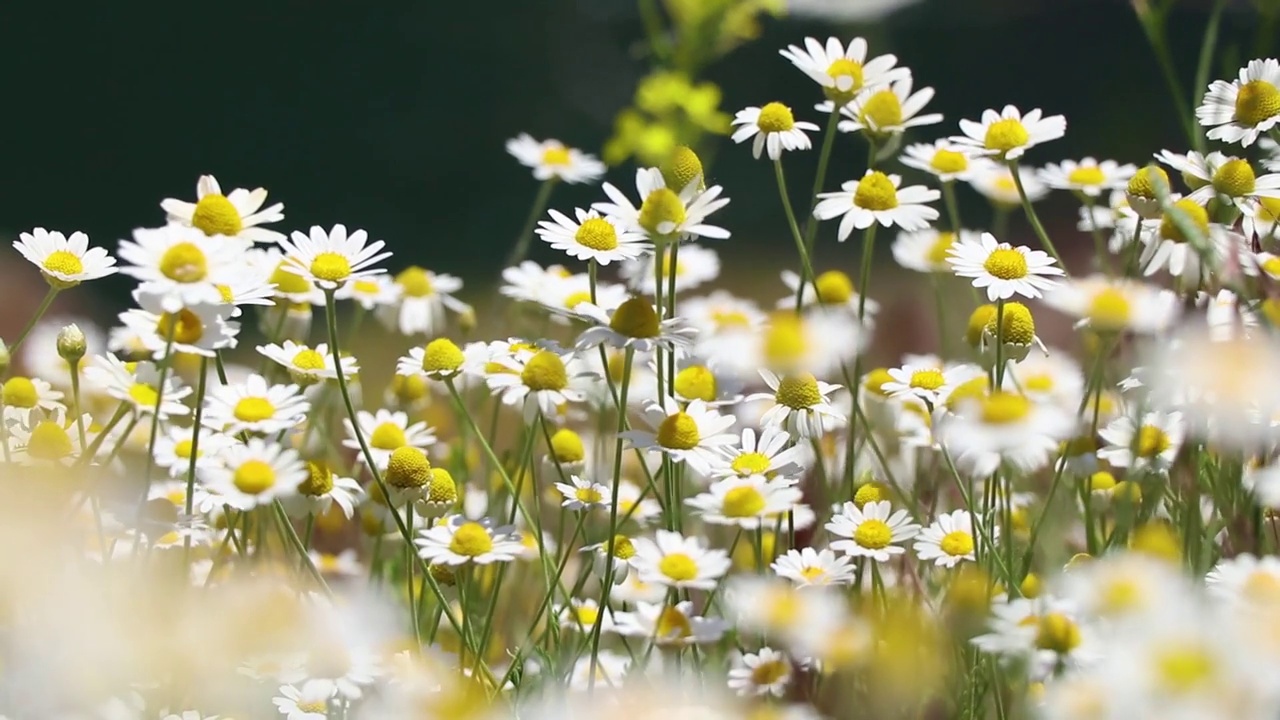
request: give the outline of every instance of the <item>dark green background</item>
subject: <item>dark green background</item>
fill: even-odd
[[[162,223],[161,197],[192,198],[197,175],[213,172],[227,188],[263,186],[286,205],[286,229],[343,222],[391,243],[394,268],[413,263],[462,275],[476,287],[492,280],[528,209],[536,184],[503,150],[504,141],[522,130],[598,152],[646,66],[634,4],[628,0],[560,0],[435,2],[60,3],[8,2],[0,12],[0,93],[5,102],[0,149],[0,230],[14,233],[34,226],[83,231],[110,248],[134,226]],[[1090,154],[1141,163],[1161,147],[1186,148],[1167,93],[1128,3],[1117,0],[925,1],[876,26],[855,28],[790,19],[768,21],[761,39],[732,53],[708,75],[724,87],[726,112],[776,99],[792,104],[801,118],[815,121],[816,88],[776,52],[808,35],[868,36],[874,53],[893,52],[915,72],[916,84],[939,90],[931,109],[946,113],[946,122],[910,136],[918,140],[956,133],[956,120],[1008,103],[1068,116],[1068,137],[1032,153],[1034,163]],[[733,230],[734,238],[719,247],[730,272],[754,269],[765,256],[790,264],[791,247],[768,168],[725,139],[711,174],[734,201],[716,220]],[[1188,87],[1206,12],[1192,7],[1173,18],[1173,47]],[[828,186],[861,174],[864,154],[860,139],[841,137]],[[1232,11],[1224,27],[1227,44],[1252,43],[1254,19]],[[816,153],[788,155],[787,166],[797,190],[809,187]],[[564,209],[600,198],[598,188],[560,188],[552,204]],[[1052,199],[1044,212],[1060,225],[1073,218],[1070,197]],[[825,250],[821,264],[852,265],[852,251]],[[985,210],[974,195],[965,194],[965,214],[977,225]],[[613,168],[609,178],[629,189],[633,167]],[[823,247],[832,248],[833,225],[824,229]],[[108,292],[130,285],[119,278],[105,287]],[[1252,56],[1249,46],[1224,61]]]

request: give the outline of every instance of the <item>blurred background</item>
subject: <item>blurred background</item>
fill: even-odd
[[[655,66],[635,0],[499,0],[487,2],[260,1],[248,3],[6,3],[0,13],[0,96],[7,100],[0,154],[0,230],[5,281],[0,294],[16,323],[26,318],[44,290],[40,281],[9,247],[8,238],[35,226],[88,233],[93,242],[112,248],[136,226],[162,224],[161,198],[194,199],[196,176],[214,173],[225,188],[262,186],[285,205],[284,231],[339,222],[366,229],[394,249],[393,271],[412,263],[465,278],[464,299],[474,301],[492,288],[538,187],[528,172],[503,150],[505,140],[523,131],[600,154],[640,81]],[[777,52],[807,36],[868,37],[872,55],[895,53],[921,86],[938,90],[928,110],[945,113],[945,123],[909,132],[908,143],[956,134],[958,120],[1010,103],[1068,117],[1067,138],[1031,151],[1028,165],[1090,155],[1142,164],[1159,148],[1187,149],[1172,100],[1130,1],[1116,0],[795,0],[791,13],[758,17],[758,35],[698,70],[698,80],[719,84],[723,113],[779,99],[795,108],[797,118],[821,123],[818,88]],[[704,141],[711,177],[734,201],[714,219],[735,234],[721,245],[722,283],[769,303],[785,294],[776,270],[796,265],[770,168],[724,137]],[[1267,53],[1274,28],[1246,3],[1228,6],[1212,78],[1231,76],[1243,61]],[[1189,92],[1210,3],[1178,0],[1167,20],[1170,53]],[[125,304],[130,281],[117,277],[64,298],[105,323]],[[1058,192],[1040,204],[1058,247],[1088,246],[1088,236],[1075,232],[1075,200]],[[860,137],[840,136],[827,186],[861,175],[867,151]],[[837,246],[830,222],[821,231],[817,266],[854,272],[858,243]],[[797,205],[812,181],[817,151],[785,157]],[[561,186],[551,205],[566,210],[603,198],[597,186]],[[990,214],[984,199],[962,186],[962,213],[969,227],[985,226]],[[612,167],[608,179],[632,192],[633,161]],[[1035,244],[1029,229],[1015,212],[1013,240]],[[535,243],[534,258],[545,263],[562,259]],[[879,259],[891,263],[886,241]]]

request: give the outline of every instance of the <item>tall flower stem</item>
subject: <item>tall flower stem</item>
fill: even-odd
[[[807,245],[800,232],[795,214],[788,194],[784,171],[780,160],[774,160],[774,166],[777,185],[780,197],[801,263],[801,278],[797,288],[796,313],[799,314],[802,310],[803,289],[807,283],[811,284],[816,282]],[[815,300],[817,296],[817,288],[814,284]]]
[[[10,353],[15,353],[41,318],[43,317],[60,291],[59,288],[51,286],[35,312],[26,325],[14,341],[10,344],[9,349]]]
[[[153,409],[147,452],[147,460],[144,472],[145,487],[150,487],[154,465],[155,446],[157,439],[160,422],[160,414],[164,396],[166,382],[174,360],[173,353],[174,337],[177,330],[177,320],[172,320],[168,329],[163,360],[160,362],[156,398]],[[145,504],[146,492],[143,496]]]
[[[1033,207],[1024,187],[1016,160],[1010,160],[1008,164],[1026,216],[1038,238],[1053,257],[1065,269],[1062,259],[1045,230]]]
[[[811,200],[803,231],[803,244],[809,258],[813,256],[819,223],[813,215],[813,210],[817,204],[819,195],[823,189],[839,121],[839,108],[833,104],[824,133],[813,185],[810,195]],[[811,279],[806,276],[802,276],[798,285],[796,301],[799,308],[805,283]]]
[[[507,259],[506,266],[513,266],[519,264],[527,256],[535,224],[538,219],[546,208],[557,179],[553,177],[542,182],[536,195],[529,214],[519,235],[514,249]]]
[[[865,326],[866,303],[874,254],[874,246],[878,224],[873,223],[865,229],[860,268],[858,311],[857,315],[860,329]],[[845,464],[845,482],[851,486],[854,481],[856,466],[855,454],[856,442],[856,424],[851,417],[849,426]],[[860,350],[854,360],[854,367],[849,389],[852,395],[852,401],[855,416],[862,415],[861,394],[859,390],[863,354]],[[871,431],[867,428],[869,437]]]
[[[194,403],[194,418],[192,428],[192,437],[186,477],[186,484],[184,502],[184,515],[188,518],[192,516],[194,509],[194,488],[197,462],[199,453],[199,441],[207,382],[208,358],[202,356],[200,364],[196,395]],[[189,561],[191,538],[189,534],[184,540],[184,567]]]
[[[948,220],[953,233],[959,233],[961,229],[961,218],[955,192],[955,181],[951,180],[945,180],[941,182],[941,191],[948,216]]]

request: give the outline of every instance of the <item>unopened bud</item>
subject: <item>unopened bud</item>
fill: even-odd
[[[83,358],[87,350],[87,343],[85,335],[76,323],[72,323],[62,328],[57,335],[56,344],[58,354],[69,363],[76,363]]]

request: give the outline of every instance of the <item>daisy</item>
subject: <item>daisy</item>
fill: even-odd
[[[1233,558],[1220,560],[1205,578],[1207,589],[1212,596],[1234,603],[1255,603],[1261,606],[1276,606],[1280,601],[1280,559],[1273,556],[1264,556],[1260,558],[1248,553],[1244,553]]]
[[[728,687],[741,697],[773,696],[779,698],[784,697],[792,677],[792,669],[791,662],[785,654],[768,647],[763,647],[755,654],[747,653],[736,659],[728,671]]]
[[[1084,392],[1084,376],[1079,365],[1066,352],[1054,351],[1046,355],[1032,355],[1008,367],[1004,378],[1006,391],[1019,391],[1038,402],[1051,402],[1073,413],[1079,408]]]
[[[777,575],[791,581],[798,587],[851,584],[854,578],[853,559],[847,555],[838,555],[829,549],[817,551],[809,546],[799,550],[791,549],[772,563],[771,567]]]
[[[285,501],[286,508],[298,516],[309,513],[316,517],[321,517],[336,503],[343,515],[348,518],[352,517],[357,502],[364,492],[358,482],[352,478],[336,475],[329,463],[322,460],[306,461],[307,478],[299,484],[296,496],[292,496]]]
[[[296,451],[256,438],[250,438],[247,444],[236,444],[221,450],[217,463],[200,471],[200,479],[210,492],[218,496],[220,502],[240,510],[248,510],[297,493],[298,486],[308,478],[308,471]]]
[[[60,391],[54,390],[50,384],[41,378],[15,375],[7,379],[0,388],[0,397],[8,417],[12,412],[26,415],[28,411],[38,409],[48,413],[52,413],[65,410],[66,406],[61,402],[65,395]]]
[[[327,720],[329,701],[336,695],[336,688],[330,683],[314,680],[305,683],[301,689],[289,683],[279,687],[279,695],[272,700],[280,715],[285,716],[285,720]]]
[[[732,477],[721,480],[711,485],[709,491],[688,499],[684,502],[694,509],[706,523],[718,525],[731,525],[750,530],[759,528],[770,517],[785,513],[801,501],[803,492],[794,486],[794,481],[782,478],[769,479],[762,475]]]
[[[699,399],[716,408],[736,405],[741,399],[742,384],[734,374],[720,367],[720,363],[710,362],[705,363],[695,355],[678,354],[676,364],[676,373],[671,382],[671,392],[678,401],[686,403]],[[649,356],[648,369],[656,376],[659,370],[657,354]],[[649,399],[656,399],[656,379],[653,395],[645,395]]]
[[[615,219],[601,215],[593,210],[586,211],[575,207],[576,221],[554,209],[549,211],[552,221],[540,220],[537,235],[554,249],[562,251],[574,258],[582,260],[593,260],[604,266],[616,261],[635,259],[653,250],[652,245],[646,241],[643,234],[620,226]]]
[[[311,562],[325,577],[356,578],[363,576],[366,570],[359,560],[355,549],[348,548],[337,554],[319,552],[314,550],[307,552]]]
[[[532,421],[540,413],[545,417],[556,417],[563,406],[584,401],[586,397],[581,391],[571,388],[569,378],[580,375],[582,366],[571,353],[564,353],[549,349],[541,349],[524,359],[517,357],[506,357],[495,360],[496,370],[487,373],[486,382],[491,392],[499,396],[505,405],[522,405],[525,421]]]
[[[726,446],[717,448],[718,457],[713,462],[710,473],[713,477],[722,478],[761,475],[767,478],[797,478],[803,471],[806,460],[805,449],[798,445],[790,447],[792,438],[786,431],[778,427],[765,427],[759,435],[751,428],[743,428],[739,446]]]
[[[1081,279],[1070,279],[1045,294],[1044,304],[1080,319],[1077,326],[1086,326],[1097,332],[1132,332],[1146,334],[1155,334],[1167,329],[1180,313],[1179,300],[1173,292],[1140,282],[1095,275]]]
[[[989,161],[981,162],[985,158],[975,158],[973,171],[968,179],[968,184],[998,207],[1011,208],[1019,206],[1022,200],[1013,172],[1008,166]],[[1037,202],[1048,195],[1049,189],[1039,178],[1033,169],[1019,166],[1017,170],[1017,180],[1020,180],[1029,202]]]
[[[605,344],[617,348],[631,348],[640,353],[649,353],[660,347],[671,352],[691,346],[696,338],[697,330],[680,316],[660,321],[659,313],[648,298],[633,296],[609,310],[588,302],[580,303],[574,307],[574,313],[584,320],[594,323],[580,334],[575,345],[576,350],[581,351]]]
[[[397,302],[381,306],[377,316],[384,326],[406,335],[422,334],[433,336],[440,333],[446,322],[446,309],[460,315],[471,313],[472,307],[452,296],[464,286],[462,280],[452,275],[435,273],[417,266],[410,266],[395,276],[395,283],[398,287]]]
[[[749,299],[739,298],[724,289],[718,289],[705,296],[689,298],[681,298],[679,305],[680,314],[698,329],[700,344],[719,334],[741,331],[752,332],[759,330],[765,323],[766,317],[755,302]]]
[[[703,546],[701,538],[695,536],[685,537],[676,532],[658,530],[653,540],[646,538],[636,538],[632,542],[634,553],[629,562],[642,581],[679,589],[694,589],[711,590],[716,586],[717,580],[729,570],[731,563],[726,552],[718,549],[709,549]]]
[[[839,240],[845,241],[855,228],[863,231],[877,222],[886,227],[898,226],[907,231],[922,230],[939,217],[938,211],[925,205],[940,198],[939,191],[919,186],[911,186],[899,189],[901,177],[869,169],[862,179],[844,182],[839,192],[818,193],[819,200],[812,215],[819,220],[828,220],[842,216],[838,234]]]
[[[1217,80],[1210,85],[1201,104],[1196,110],[1196,117],[1202,126],[1213,128],[1208,133],[1208,139],[1232,143],[1240,142],[1246,148],[1272,129],[1280,120],[1280,62],[1274,59],[1255,59],[1240,70],[1236,81]]]
[[[88,248],[88,236],[81,232],[73,232],[69,238],[61,233],[40,228],[34,228],[31,233],[20,233],[20,240],[13,242],[13,247],[27,260],[39,268],[47,283],[52,287],[60,290],[76,286],[85,281],[92,280],[113,274],[118,271],[114,266],[116,262],[103,248]]]
[[[460,348],[451,339],[441,337],[428,342],[425,346],[412,348],[407,356],[402,356],[397,360],[396,375],[403,377],[417,377],[443,380],[472,373],[478,368],[482,371],[489,358],[488,348],[482,343],[471,343],[464,349]]]
[[[555,487],[560,493],[563,498],[562,507],[572,511],[585,511],[594,508],[604,508],[609,506],[610,489],[602,484],[586,480],[576,475],[571,475],[568,483],[555,482]]]
[[[379,467],[385,467],[393,452],[402,447],[429,448],[437,442],[434,432],[424,420],[410,424],[408,415],[404,412],[379,409],[374,413],[357,411],[357,419],[361,437],[365,438],[374,462]],[[344,447],[359,450],[360,444],[356,437],[355,430],[349,419],[343,419],[346,437],[341,441]],[[358,456],[361,462],[366,462],[362,451]]]
[[[574,148],[567,147],[557,140],[551,139],[540,141],[535,140],[526,133],[522,133],[506,142],[506,150],[523,165],[533,169],[534,178],[541,181],[556,179],[571,184],[594,182],[604,175],[606,166],[593,156]]]
[[[202,423],[211,428],[230,435],[246,432],[269,434],[281,432],[296,427],[306,419],[311,406],[297,385],[271,385],[262,375],[252,374],[242,383],[215,386],[208,391]]]
[[[217,350],[235,347],[240,324],[228,319],[234,308],[221,304],[190,304],[175,313],[165,312],[161,306],[161,299],[144,293],[135,292],[135,298],[142,307],[125,311],[119,316],[126,329],[145,352],[151,352],[156,359],[163,359],[168,349],[175,353],[187,353],[212,358]]]
[[[947,139],[940,139],[930,143],[919,143],[906,146],[900,159],[904,165],[930,173],[943,182],[958,181],[968,181],[978,167],[986,167],[992,165],[990,161],[980,158],[969,158],[964,146],[956,144]]]
[[[866,557],[881,563],[887,562],[894,556],[906,552],[901,543],[916,536],[920,531],[920,526],[912,522],[906,509],[892,512],[891,502],[887,501],[867,502],[861,509],[854,502],[845,502],[839,512],[824,526],[832,534],[843,539],[830,543],[831,550],[840,551],[851,557]]]
[[[682,409],[668,397],[659,401],[650,401],[643,410],[643,419],[651,430],[630,430],[619,435],[637,448],[666,454],[673,462],[684,462],[701,474],[707,474],[714,459],[716,448],[733,443],[737,439],[735,435],[726,432],[737,420],[731,415],[722,415],[700,400],[694,400]]]
[[[736,113],[731,125],[739,126],[732,136],[734,142],[739,144],[754,137],[752,148],[753,157],[758,159],[767,145],[769,159],[776,161],[780,160],[784,149],[789,151],[810,149],[811,143],[805,131],[817,132],[820,128],[811,122],[796,122],[790,108],[778,102],[771,102],[762,107],[749,107]]]
[[[164,312],[177,312],[187,305],[197,303],[220,303],[224,298],[215,283],[227,283],[235,276],[244,272],[242,256],[248,244],[221,237],[208,237],[197,229],[180,225],[169,225],[158,229],[135,229],[132,241],[121,240],[118,250],[120,258],[126,264],[119,271],[140,281],[143,291],[157,296]]]
[[[801,289],[801,277],[791,270],[781,270],[780,278],[789,291],[775,306],[780,309],[794,309],[796,305],[796,297],[799,293],[802,308],[817,305],[827,308],[839,308],[851,313],[855,318],[862,310],[866,322],[871,323],[870,317],[879,312],[879,304],[869,298],[865,299],[857,292],[852,280],[847,274],[839,270],[824,271]]]
[[[901,367],[887,370],[891,380],[883,383],[880,390],[892,397],[904,400],[913,397],[924,401],[931,407],[936,406],[950,395],[957,383],[955,377],[948,377],[950,368],[920,364]]]
[[[1148,470],[1155,472],[1165,472],[1173,464],[1186,434],[1181,412],[1174,411],[1169,413],[1149,412],[1143,416],[1139,425],[1131,416],[1119,416],[1099,431],[1099,436],[1108,445],[1098,451],[1098,457],[1116,467],[1131,468],[1135,471]]]
[[[926,562],[932,560],[936,566],[952,568],[961,561],[975,561],[975,539],[972,518],[967,511],[961,509],[948,513],[940,514],[932,524],[920,532],[914,544],[915,553],[920,560]],[[998,526],[993,526],[989,529],[993,535],[993,541],[999,530]]]
[[[1258,176],[1247,160],[1214,152],[1204,155],[1193,151],[1182,155],[1165,150],[1155,155],[1158,160],[1181,172],[1183,179],[1193,191],[1185,197],[1201,205],[1206,205],[1216,197],[1232,204],[1243,213],[1256,214],[1261,198],[1280,198],[1280,173],[1272,173]]]
[[[390,252],[378,253],[386,245],[381,240],[366,244],[369,235],[363,230],[357,230],[348,235],[346,225],[336,224],[328,234],[320,226],[312,226],[309,235],[295,231],[292,235],[292,241],[281,239],[279,243],[285,254],[285,269],[327,291],[335,290],[351,281],[384,273],[386,269],[371,267],[376,263],[390,256]]]
[[[321,306],[325,303],[324,294],[314,283],[288,269],[289,265],[280,249],[276,247],[252,248],[242,254],[242,263],[253,268],[253,274],[266,274],[268,283],[274,286],[275,297],[289,304],[307,304]]]
[[[460,515],[456,515],[421,532],[415,542],[420,557],[432,563],[440,563],[451,566],[470,564],[485,565],[497,562],[511,562],[524,550],[518,533],[508,526],[495,527],[490,520],[483,518],[478,521],[471,521]]]
[[[335,292],[335,300],[354,300],[366,311],[394,305],[400,298],[402,290],[400,285],[384,274],[358,279],[344,285]],[[299,276],[294,276],[299,281],[305,282]]]
[[[636,602],[634,611],[614,613],[614,631],[623,636],[646,638],[660,646],[684,646],[718,642],[729,629],[729,624],[721,618],[711,618],[695,615],[692,601],[683,601],[671,606],[659,603]]]
[[[943,114],[935,113],[923,115],[918,114],[934,96],[934,88],[926,87],[912,94],[912,79],[909,75],[893,82],[888,88],[863,90],[851,103],[840,108],[840,113],[848,119],[840,121],[838,129],[844,133],[862,131],[874,137],[882,139],[904,133],[908,128],[940,123],[943,118]]]
[[[667,187],[661,171],[657,168],[638,168],[636,174],[636,189],[642,200],[638,208],[632,204],[623,193],[610,183],[604,183],[602,187],[611,202],[594,203],[592,208],[622,221],[629,227],[643,231],[650,240],[701,238],[727,239],[730,235],[728,230],[705,223],[710,214],[730,203],[728,198],[719,198],[723,188],[716,185],[700,191],[696,178],[683,188],[675,189]]]
[[[584,633],[592,633],[596,622],[600,623],[602,632],[614,632],[615,623],[612,610],[605,607],[602,617],[600,604],[593,599],[570,598],[569,604],[557,608],[556,615],[562,628],[568,630],[574,630]]]
[[[576,692],[584,692],[591,688],[608,688],[613,689],[623,687],[632,662],[631,656],[601,649],[593,658],[588,652],[578,657],[574,664],[568,679],[568,688]]]
[[[500,295],[520,301],[536,302],[548,287],[561,282],[573,274],[563,266],[558,264],[544,267],[531,260],[524,260],[519,265],[505,268],[502,272],[503,284],[499,289]]]
[[[1277,236],[1277,232],[1280,228],[1280,199],[1264,197],[1258,199],[1257,205],[1245,213],[1242,222],[1242,229],[1249,238],[1256,238],[1261,242],[1270,239],[1273,243]]]
[[[54,414],[31,412],[17,418],[8,426],[9,438],[5,440],[7,446],[12,441],[12,459],[20,464],[29,465],[49,463],[65,466],[78,462],[82,450],[77,429],[77,419],[70,413],[60,411]],[[92,417],[84,414],[79,421],[88,429],[92,423]]]
[[[745,400],[772,400],[775,404],[764,412],[760,420],[762,426],[780,428],[800,438],[819,438],[844,423],[845,418],[831,403],[829,395],[842,387],[817,380],[811,373],[788,374],[781,377],[762,367],[758,373],[772,392],[749,395]]]
[[[1225,244],[1225,235],[1211,225],[1207,210],[1195,201],[1170,194],[1168,207],[1163,210],[1158,220],[1134,220],[1119,227],[1119,232],[1137,234],[1145,246],[1138,262],[1147,277],[1165,269],[1174,276],[1196,284],[1207,272],[1200,248],[1212,257],[1217,254],[1218,244]]]
[[[110,396],[130,405],[138,415],[157,414],[163,420],[174,416],[185,417],[191,412],[181,401],[192,393],[191,389],[181,385],[177,378],[170,375],[165,380],[163,392],[158,388],[160,373],[153,363],[145,362],[126,364],[112,355],[97,355],[85,369],[85,380]],[[8,405],[8,383],[5,384],[6,405]]]
[[[1045,464],[1060,442],[1069,438],[1075,431],[1076,425],[1072,416],[1057,405],[1035,401],[1022,394],[999,391],[973,397],[965,397],[948,404],[954,410],[937,429],[942,445],[955,456],[956,462],[976,477],[988,476],[1006,462],[1026,471],[1037,469]]]
[[[197,474],[219,462],[218,458],[222,451],[235,444],[235,440],[224,434],[205,428],[200,428],[198,440],[193,442],[194,434],[191,427],[184,427],[169,425],[165,432],[157,437],[154,456],[156,465],[167,470],[170,477],[175,478],[185,476],[190,470],[192,453],[195,452],[195,465]],[[185,484],[180,483],[181,493],[176,497],[169,498],[178,506],[185,506]]]
[[[719,257],[714,250],[696,245],[681,246],[675,265],[676,291],[681,294],[715,280],[720,275],[721,265]],[[652,296],[655,292],[655,271],[654,266],[657,261],[657,254],[650,254],[638,260],[621,263],[618,275],[636,292]],[[663,288],[666,292],[672,272],[670,253],[662,253]],[[597,304],[608,305],[598,288]]]
[[[864,88],[887,85],[893,81],[911,75],[908,68],[893,68],[898,58],[888,54],[867,61],[867,42],[862,38],[853,38],[846,47],[838,38],[830,37],[824,44],[815,38],[806,37],[803,49],[792,44],[779,53],[821,86],[829,101],[815,107],[822,112],[832,112],[850,101]]]
[[[1028,149],[1042,143],[1061,138],[1065,135],[1066,121],[1062,115],[1043,117],[1040,109],[1033,109],[1024,115],[1014,106],[1006,105],[1000,113],[990,109],[983,112],[980,121],[960,120],[960,125],[963,135],[951,137],[952,141],[969,149],[972,155],[993,156],[1000,160],[1016,160]]]
[[[1029,671],[1031,678],[1045,678],[1057,668],[1072,668],[1080,665],[1082,655],[1086,655],[1088,646],[1084,638],[1085,630],[1074,604],[1054,598],[1018,599],[994,604],[988,632],[973,638],[971,642],[982,651],[1007,657],[1031,660]]]
[[[990,233],[983,233],[978,242],[961,240],[948,249],[948,260],[957,276],[973,278],[973,287],[986,288],[989,301],[1005,300],[1017,296],[1040,298],[1043,291],[1055,288],[1058,282],[1049,277],[1064,275],[1063,271],[1047,253],[1024,246],[1014,247],[1007,243],[998,243]]]
[[[290,340],[284,340],[282,344],[273,344],[256,347],[259,353],[287,370],[292,380],[300,385],[311,385],[326,379],[336,379],[337,373],[333,358],[327,344],[321,343],[313,349],[305,345],[297,344]],[[350,377],[358,372],[357,360],[353,357],[341,357],[341,365],[345,376]]]
[[[162,201],[161,206],[168,216],[168,221],[196,228],[208,236],[223,236],[242,239],[252,242],[273,243],[284,239],[284,234],[260,226],[284,220],[283,203],[276,203],[263,209],[268,193],[263,187],[250,191],[238,188],[224,196],[217,180],[211,175],[199,176],[196,188],[197,203],[192,203],[170,198]]]
[[[1098,161],[1090,156],[1079,161],[1065,160],[1061,164],[1051,163],[1037,172],[1041,181],[1051,188],[1071,190],[1091,198],[1099,198],[1104,190],[1123,190],[1137,170],[1136,166],[1132,164],[1121,165],[1111,160]]]

